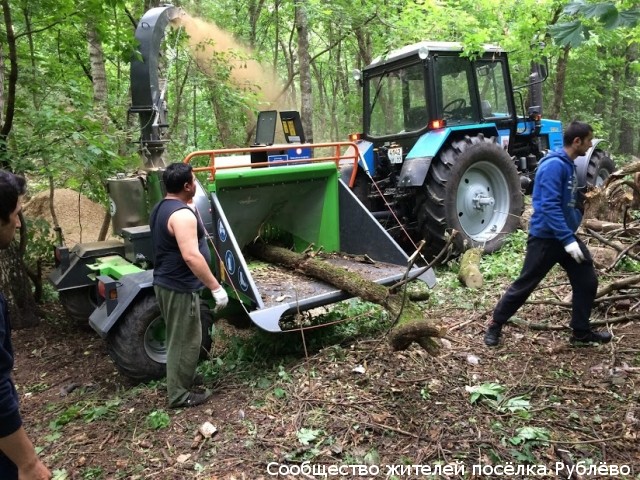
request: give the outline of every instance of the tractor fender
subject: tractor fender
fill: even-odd
[[[589,163],[594,152],[599,149],[596,147],[601,143],[608,143],[608,141],[604,139],[592,139],[592,146],[587,152],[584,156],[577,157],[574,161],[576,167],[576,171],[578,182],[578,187],[581,188],[586,186],[587,170]]]
[[[89,317],[89,324],[102,338],[106,337],[111,329],[118,321],[137,297],[148,290],[153,288],[153,270],[148,270],[144,271],[123,276],[117,283],[117,303],[114,308],[112,302],[109,306],[110,301],[103,302]]]
[[[438,155],[448,140],[450,136],[457,136],[461,133],[465,135],[477,135],[482,132],[485,136],[498,136],[499,134],[494,124],[482,124],[471,127],[467,126],[452,127],[429,131],[422,135],[414,145],[405,157],[399,177],[398,182],[398,187],[419,187],[423,185],[434,157]]]

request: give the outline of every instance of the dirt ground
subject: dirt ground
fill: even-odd
[[[167,410],[163,381],[134,387],[116,372],[103,342],[95,333],[68,325],[58,304],[44,305],[42,324],[34,329],[14,332],[17,381],[26,428],[57,478],[86,479],[255,479],[276,477],[281,478],[323,478],[294,469],[307,461],[316,468],[368,465],[369,473],[358,478],[492,478],[487,473],[473,475],[473,468],[507,464],[549,468],[546,474],[534,478],[569,478],[557,466],[614,465],[629,475],[600,475],[574,478],[640,478],[640,324],[614,324],[615,341],[609,345],[586,348],[569,347],[567,331],[535,331],[515,326],[506,329],[502,346],[488,350],[481,341],[488,311],[468,306],[431,308],[429,314],[449,329],[441,356],[433,359],[416,345],[403,352],[392,352],[382,334],[295,355],[274,355],[265,361],[253,351],[241,349],[251,341],[246,330],[243,337],[226,336],[227,354],[202,365],[208,382],[215,384],[215,394],[208,403],[191,409]],[[520,318],[563,324],[568,313],[542,305],[527,305]],[[459,467],[466,475],[451,474],[452,469],[433,477],[400,468],[413,465]],[[498,401],[487,394],[472,402],[473,386],[492,383],[504,388]],[[198,434],[199,427],[208,420],[218,431],[207,440]],[[355,478],[344,470],[327,478]],[[502,478],[533,478],[529,475],[513,474]],[[300,345],[302,336],[296,334],[289,340]]]
[[[164,381],[135,386],[117,372],[109,357],[103,340],[93,331],[70,324],[59,303],[41,305],[42,322],[37,328],[14,332],[15,372],[26,429],[57,479],[119,479],[404,478],[491,478],[492,466],[536,467],[535,478],[569,478],[570,468],[613,466],[625,475],[571,476],[579,478],[640,479],[640,327],[639,322],[613,325],[614,343],[590,348],[569,347],[567,331],[532,330],[516,325],[506,328],[502,346],[488,350],[482,342],[483,328],[504,285],[488,284],[481,291],[447,290],[444,283],[436,287],[440,300],[424,306],[427,314],[448,330],[440,357],[432,358],[416,345],[403,352],[392,352],[383,334],[365,335],[344,343],[321,341],[322,329],[268,338],[252,329],[237,330],[221,322],[212,358],[199,366],[215,392],[210,402],[192,409],[172,410],[166,408]],[[83,224],[82,241],[94,241],[105,210],[73,191],[56,191],[56,209],[69,244],[80,241],[78,225]],[[531,304],[517,314],[524,321],[566,325],[569,313],[561,308]],[[28,216],[49,217],[45,193],[36,196],[25,209]],[[569,294],[565,279],[548,278],[547,283],[559,299]],[[218,429],[209,439],[197,433],[207,421]],[[621,314],[613,308],[594,311],[594,319]],[[300,470],[301,465],[329,473],[327,477]],[[366,473],[347,469],[355,465],[366,465]],[[521,472],[503,478],[534,478]],[[440,475],[428,476],[426,472],[440,468]],[[356,317],[346,324],[366,321]]]

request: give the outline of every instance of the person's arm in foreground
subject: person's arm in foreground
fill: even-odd
[[[8,436],[0,437],[0,450],[18,467],[19,480],[47,480],[51,478],[51,473],[38,457],[36,453],[33,445],[22,426],[17,430]]]

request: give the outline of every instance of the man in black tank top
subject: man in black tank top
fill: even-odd
[[[182,163],[168,165],[163,174],[163,180],[167,193],[164,199],[155,206],[150,217],[150,226],[154,248],[154,290],[166,325],[167,345],[167,380],[168,402],[170,407],[188,407],[202,404],[212,393],[208,391],[201,393],[191,391],[193,384],[202,341],[199,291],[205,287],[210,289],[216,302],[216,311],[225,307],[228,302],[228,296],[209,268],[210,254],[206,241],[206,232],[196,213],[192,200],[196,192],[196,184],[191,165]]]

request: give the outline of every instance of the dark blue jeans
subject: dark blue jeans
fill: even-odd
[[[3,480],[18,480],[18,473],[17,466],[6,456],[0,452],[0,478]]]
[[[547,239],[528,236],[526,254],[522,270],[519,277],[507,290],[496,306],[493,313],[493,321],[500,325],[504,325],[524,303],[532,292],[544,278],[555,264],[559,264],[567,273],[573,291],[572,306],[572,316],[570,327],[577,332],[590,331],[589,319],[597,289],[598,283],[592,258],[587,248],[581,240],[576,239],[585,257],[583,263],[577,263],[565,250],[561,242],[555,239]]]

